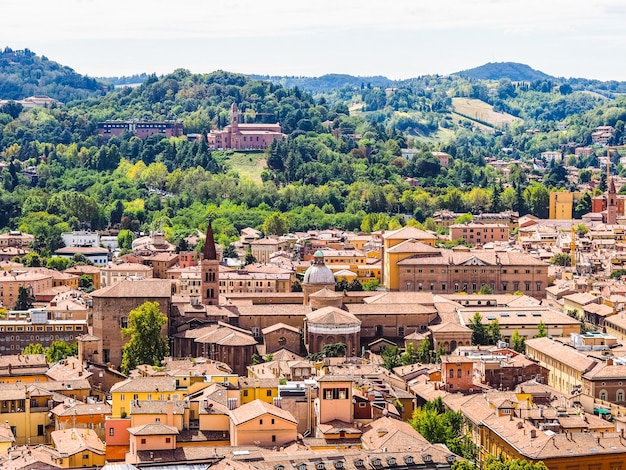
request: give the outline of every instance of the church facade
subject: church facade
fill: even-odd
[[[266,148],[275,140],[285,137],[281,132],[280,124],[239,124],[239,111],[235,102],[231,107],[231,120],[230,125],[226,126],[223,130],[213,130],[207,135],[207,139],[209,147],[216,149],[251,150],[261,150]]]

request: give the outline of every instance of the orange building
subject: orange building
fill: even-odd
[[[463,392],[467,391],[473,387],[473,361],[469,358],[462,356],[441,356],[441,379],[445,390],[452,392]]]
[[[295,441],[297,437],[297,421],[290,412],[261,400],[255,400],[231,411],[230,432],[232,446],[256,445],[265,446],[281,446]]]

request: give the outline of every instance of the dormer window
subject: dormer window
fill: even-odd
[[[364,462],[363,459],[356,458],[358,459],[354,459],[353,462],[356,467],[362,467],[364,466]]]
[[[284,466],[279,464],[277,465],[275,465],[274,468],[276,470],[284,470]]]
[[[334,465],[336,469],[342,469],[343,467],[343,461],[339,460],[335,462]]]
[[[325,468],[325,466],[323,462],[319,462],[318,464],[317,462],[316,469],[319,470],[324,470]]]
[[[412,465],[414,462],[413,457],[409,455],[405,456],[404,457],[405,463],[408,465]]]
[[[379,467],[381,465],[381,461],[380,458],[376,458],[372,459],[372,465],[376,467]]]
[[[450,454],[450,455],[447,456],[447,462],[450,464],[454,463],[454,462],[456,459],[455,455]]]
[[[395,457],[387,457],[387,462],[388,466],[394,466],[396,465],[396,461]]]
[[[302,463],[300,465],[299,463],[298,470],[306,470],[306,464]]]
[[[431,463],[432,461],[432,456],[429,454],[425,454],[427,453],[423,454],[422,453],[422,458],[425,464],[426,463]]]

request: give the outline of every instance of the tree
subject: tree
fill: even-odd
[[[362,282],[363,290],[368,291],[375,291],[380,285],[379,281],[375,279],[370,279]]]
[[[134,235],[133,232],[127,229],[119,231],[117,238],[119,248],[123,251],[132,250],[132,243],[134,239]]]
[[[456,218],[454,222],[456,224],[462,224],[469,223],[473,222],[474,216],[470,213],[466,213]]]
[[[22,350],[22,354],[24,355],[35,354],[45,354],[45,350],[43,346],[39,343],[31,343]]]
[[[322,348],[320,352],[308,355],[306,360],[318,361],[326,357],[341,357],[346,355],[347,349],[347,345],[344,343],[334,343],[332,344],[325,344]]]
[[[433,353],[429,339],[426,338],[421,341],[419,346],[416,352],[417,357],[419,362],[424,363],[431,363],[433,359]]]
[[[398,346],[393,346],[391,347],[385,346],[381,352],[381,357],[383,361],[383,365],[386,369],[390,370],[401,365],[400,354]]]
[[[553,255],[550,260],[550,264],[560,266],[571,266],[571,256],[570,254],[562,253],[558,253],[554,255]]]
[[[256,263],[257,261],[256,257],[253,255],[250,249],[248,249],[248,251],[246,253],[245,260],[245,264],[247,265]]]
[[[86,274],[84,274],[80,276],[79,281],[79,289],[83,290],[83,291],[88,293],[93,291],[94,287],[93,278]]]
[[[538,184],[533,184],[524,190],[523,196],[530,213],[540,218],[548,218],[549,214],[549,209],[550,193],[544,185]]]
[[[162,327],[167,324],[167,317],[159,311],[159,302],[146,302],[130,312],[128,319],[128,328],[122,328],[122,336],[130,339],[122,348],[123,353],[121,367],[121,372],[127,374],[141,364],[147,364],[155,366],[160,365],[162,361],[169,353],[168,338],[162,335]]]
[[[34,299],[31,294],[31,289],[23,286],[19,286],[17,299],[13,309],[18,310],[23,310],[21,311],[27,310],[33,307],[33,303]]]
[[[289,232],[289,221],[286,215],[282,213],[278,212],[274,212],[267,217],[263,223],[262,227],[263,231],[266,235],[283,235]]]
[[[525,353],[525,338],[518,333],[520,332],[516,329],[513,333],[511,337],[511,348],[517,352],[520,353]]]
[[[494,293],[492,288],[486,284],[482,284],[482,285],[479,291],[478,290],[478,294],[483,295],[489,295]]]
[[[497,318],[492,320],[487,327],[488,336],[488,340],[489,344],[497,344],[501,339],[501,335],[499,322]]]
[[[485,327],[482,322],[482,317],[479,312],[476,312],[468,326],[472,331],[472,345],[484,345],[488,344],[488,333]]]
[[[505,460],[501,453],[499,456],[491,455],[487,455],[483,466],[483,470],[548,470],[548,467],[541,461],[533,463],[526,460],[518,459]]]
[[[537,327],[538,331],[537,335],[533,336],[536,338],[540,338],[549,336],[548,335],[547,328],[543,321],[540,321]]]
[[[50,347],[46,351],[46,358],[49,363],[55,363],[64,359],[70,356],[76,356],[78,352],[78,343],[69,343],[60,340],[56,340],[51,343]]]
[[[57,257],[52,257],[47,259],[46,266],[47,268],[59,271],[63,271],[69,268],[71,264],[71,260],[67,258]]]

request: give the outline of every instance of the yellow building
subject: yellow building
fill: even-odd
[[[571,394],[573,390],[577,390],[582,387],[583,381],[582,377],[584,373],[591,369],[598,361],[579,352],[575,349],[564,344],[547,337],[541,338],[526,339],[526,355],[530,358],[538,361],[541,366],[547,368],[549,372],[548,379],[548,385],[567,395]]]
[[[45,430],[50,424],[48,401],[52,399],[52,393],[33,386],[26,388],[24,384],[18,383],[0,384],[0,421],[9,426],[15,439],[15,444],[41,444],[45,442]]]
[[[390,290],[399,290],[399,272],[397,263],[404,259],[417,254],[429,253],[434,247],[437,239],[436,235],[413,227],[408,226],[401,229],[380,234],[383,241],[383,267],[382,278],[384,287]]]
[[[187,393],[186,389],[182,388],[177,388],[175,377],[140,377],[138,378],[130,379],[117,383],[111,387],[112,418],[119,418],[124,417],[131,411],[131,402],[138,400],[142,401],[145,400],[181,400]]]
[[[247,404],[257,399],[273,405],[274,398],[280,397],[278,389],[279,383],[279,378],[255,378],[240,378],[239,383],[241,394],[241,404]]]
[[[15,438],[11,430],[11,427],[5,423],[0,423],[0,454],[3,453],[13,446],[15,442]]]
[[[582,193],[578,192],[561,191],[559,192],[550,192],[549,215],[550,219],[564,220],[573,219],[573,211],[578,201],[582,196]]]

